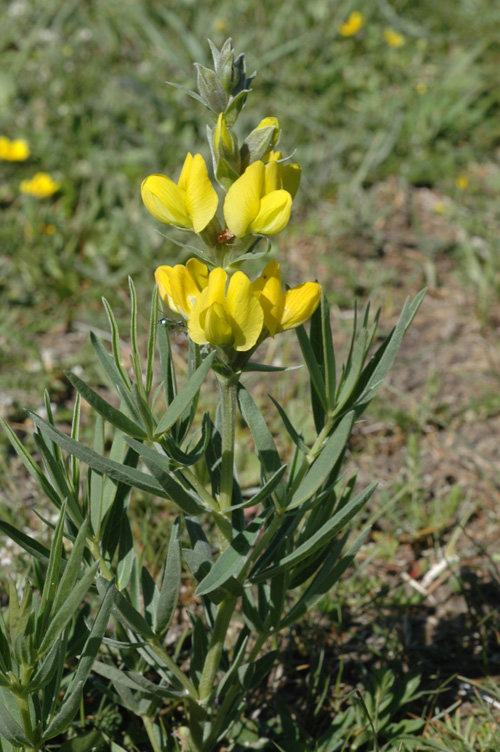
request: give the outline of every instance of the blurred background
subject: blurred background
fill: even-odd
[[[207,36],[218,46],[232,36],[236,53],[245,52],[248,72],[257,71],[249,106],[237,123],[244,136],[265,116],[278,116],[282,134],[279,148],[303,166],[303,180],[290,225],[274,243],[280,250],[288,283],[318,278],[329,296],[340,354],[344,353],[355,304],[380,306],[382,329],[388,332],[405,298],[427,285],[428,295],[407,338],[389,385],[357,432],[351,455],[362,482],[376,478],[381,481],[371,514],[379,517],[358,571],[357,592],[340,593],[345,613],[364,614],[363,629],[347,619],[338,629],[370,647],[371,660],[385,650],[415,671],[435,671],[437,683],[459,672],[482,678],[498,673],[498,532],[500,408],[499,374],[500,194],[500,5],[497,0],[309,0],[169,1],[148,0],[3,0],[0,28],[0,315],[0,413],[29,441],[23,408],[40,406],[46,387],[62,424],[69,419],[74,397],[62,369],[80,367],[91,384],[103,384],[88,343],[88,332],[108,329],[101,296],[108,298],[127,338],[129,302],[127,276],[132,275],[144,306],[143,327],[147,326],[154,268],[185,260],[184,252],[165,238],[140,201],[140,181],[151,172],[164,172],[176,180],[187,150],[209,157],[205,131],[209,118],[202,106],[165,81],[195,88],[194,61],[210,64]],[[29,480],[0,437],[0,513],[9,519],[25,515],[36,501]],[[273,381],[274,395],[287,406],[297,401],[299,420],[306,393],[301,375]],[[406,582],[409,576],[418,582],[444,557],[457,557],[445,580],[431,579],[421,591]],[[297,357],[291,334],[262,354],[271,362]],[[401,625],[426,620],[431,611],[437,621],[431,634]],[[255,467],[243,452],[239,471],[251,480]],[[324,606],[330,623],[339,616],[333,602]],[[274,412],[268,417],[277,436],[281,430]],[[379,632],[368,630],[374,608]],[[352,686],[365,674],[352,667]]]

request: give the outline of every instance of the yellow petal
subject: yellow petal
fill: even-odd
[[[281,280],[277,277],[272,276],[266,282],[261,292],[257,294],[258,299],[264,314],[264,325],[268,330],[270,334],[274,337],[282,318],[283,311],[285,303],[285,295],[282,291],[281,286]]]
[[[234,338],[233,347],[239,351],[248,351],[255,345],[262,331],[264,316],[263,310],[252,289],[252,284],[246,275],[238,270],[231,278],[227,293],[226,309],[231,319],[232,329]]]
[[[281,286],[280,264],[278,264],[274,258],[268,262],[260,276],[252,283],[252,287],[255,293],[261,292],[268,280],[272,277],[276,277],[279,281]]]
[[[233,330],[230,319],[222,303],[214,302],[204,311],[201,317],[201,322],[205,331],[205,335],[209,343],[216,347],[219,346],[232,346],[234,341]]]
[[[293,288],[285,293],[284,309],[277,332],[295,328],[305,322],[314,312],[319,305],[321,294],[321,286],[315,282],[307,282]]]
[[[301,167],[297,164],[290,164],[288,165],[282,165],[281,168],[282,187],[290,193],[293,199],[295,196],[299,187],[301,176]]]
[[[204,289],[208,283],[209,274],[207,265],[195,258],[190,258],[186,264],[186,268],[200,290]]]
[[[171,179],[164,175],[155,174],[148,177],[144,180],[141,186],[141,192],[143,201],[147,209],[156,219],[165,224],[171,225],[172,224],[185,229],[193,229],[193,224],[186,207],[185,195],[184,191],[175,184]]]
[[[265,167],[265,182],[264,195],[283,188],[282,184],[281,175],[282,165],[275,161],[270,161]]]
[[[199,233],[208,225],[213,218],[216,212],[218,204],[218,196],[209,178],[207,168],[204,159],[200,154],[196,154],[192,159],[189,169],[185,199],[186,208],[192,220],[192,226],[195,232]],[[182,178],[184,173],[184,167],[181,176]]]
[[[204,288],[198,296],[189,315],[188,322],[188,332],[191,339],[198,344],[209,344],[210,340],[207,337],[205,330],[206,311],[215,303],[224,305],[225,299],[225,289],[227,274],[223,269],[217,267],[209,274],[207,287]]]
[[[187,191],[188,187],[189,176],[193,159],[192,155],[189,151],[184,161],[179,178],[177,183],[179,187],[182,191]]]
[[[265,167],[262,161],[257,161],[249,165],[241,177],[236,180],[229,189],[226,196],[224,206],[224,215],[228,229],[237,237],[241,238],[248,234],[247,230],[250,224],[259,213],[260,205],[260,198],[263,192]]]
[[[276,190],[261,199],[259,213],[249,225],[247,229],[248,234],[274,235],[282,231],[287,224],[290,218],[292,203],[292,197],[286,190]]]
[[[171,296],[170,279],[171,266],[161,266],[156,269],[155,274],[155,280],[158,285],[159,294],[162,300],[169,309],[173,311],[178,312],[175,307],[175,304]]]

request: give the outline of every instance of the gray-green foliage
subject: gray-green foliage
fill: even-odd
[[[49,549],[5,522],[0,528],[22,546],[44,573],[40,599],[28,581],[20,603],[14,585],[2,627],[0,722],[7,742],[28,749],[43,749],[46,741],[65,731],[73,721],[87,676],[93,667],[110,699],[143,720],[153,749],[174,749],[172,731],[160,712],[165,705],[183,703],[192,750],[212,750],[241,715],[244,695],[267,676],[278,655],[267,643],[302,618],[337,582],[357,554],[367,531],[349,537],[349,524],[370,497],[375,484],[354,494],[354,478],[347,479],[342,466],[352,427],[385,379],[403,336],[417,310],[423,295],[405,305],[396,327],[373,353],[374,327],[366,313],[358,330],[355,322],[351,350],[337,375],[326,298],[312,319],[310,335],[303,328],[297,333],[311,378],[311,400],[318,437],[309,445],[293,426],[290,416],[280,407],[283,424],[297,448],[292,463],[284,465],[265,420],[249,392],[240,383],[238,397],[241,414],[251,434],[262,467],[261,488],[247,499],[234,476],[232,505],[222,512],[218,505],[221,452],[219,417],[198,416],[198,396],[210,367],[220,368],[213,353],[203,353],[190,342],[190,369],[186,384],[179,389],[166,328],[157,326],[157,292],[153,296],[151,327],[144,369],[136,331],[137,301],[132,284],[132,379],[123,367],[117,325],[110,310],[112,353],[93,335],[94,350],[121,403],[118,409],[72,373],[69,380],[97,414],[93,449],[78,441],[80,400],[76,403],[71,437],[57,428],[49,406],[47,418],[32,414],[42,468],[36,463],[6,423],[4,429],[29,471],[61,514]],[[179,514],[170,529],[166,555],[157,575],[143,566],[128,514],[131,490],[167,500]],[[200,607],[189,606],[190,642],[168,649],[166,639],[176,612],[181,581],[189,573],[196,583]],[[76,669],[67,667],[68,638],[73,629],[83,646]],[[163,401],[154,387],[155,335],[160,349]],[[97,611],[92,623],[77,618],[88,598]],[[115,431],[109,451],[104,439],[104,424]],[[202,462],[210,483],[201,483],[197,471]],[[254,506],[256,516],[247,522],[242,510]],[[66,691],[61,701],[58,689],[63,681]],[[67,556],[64,538],[72,550]]]

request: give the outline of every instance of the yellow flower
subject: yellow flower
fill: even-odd
[[[159,266],[155,272],[155,279],[158,285],[160,297],[168,308],[175,313],[180,314],[186,321],[200,292],[208,285],[208,267],[197,259],[192,258],[185,265],[167,266]]]
[[[340,26],[339,31],[340,35],[345,37],[352,36],[358,33],[364,25],[364,20],[362,15],[359,11],[355,11],[350,14],[348,19],[345,23]]]
[[[53,179],[48,173],[40,172],[34,175],[30,180],[23,180],[20,184],[20,189],[21,193],[35,196],[37,198],[43,198],[51,196],[60,189],[61,184]]]
[[[11,140],[2,136],[0,139],[0,159],[8,161],[24,161],[29,157],[30,153],[28,142],[26,140],[22,139]]]
[[[264,325],[273,337],[280,332],[298,327],[310,318],[318,306],[321,298],[321,285],[315,282],[306,282],[284,292],[282,290],[280,267],[273,259],[266,266],[260,277],[253,283],[252,288],[260,303],[264,312]]]
[[[469,183],[467,176],[463,174],[461,174],[456,177],[455,183],[456,187],[463,191],[467,190]]]
[[[144,180],[141,187],[143,202],[150,213],[158,220],[163,223],[199,233],[208,225],[216,213],[218,202],[217,194],[210,181],[205,161],[199,153],[193,157],[189,152],[186,158],[177,184],[165,175],[151,175]]]
[[[243,272],[239,271],[232,276],[226,290],[227,274],[222,268],[216,268],[210,272],[207,286],[198,296],[189,316],[188,323],[188,332],[191,339],[199,345],[211,344],[216,347],[230,347],[237,351],[245,352],[253,348],[257,342],[262,331],[264,315],[262,308],[253,291],[251,282]]]
[[[402,47],[405,43],[405,38],[401,33],[397,32],[390,28],[384,29],[384,36],[387,43],[391,46],[397,48]]]
[[[416,87],[415,87],[418,94],[422,95],[426,93],[428,91],[428,87],[426,83],[424,82],[419,81],[418,83],[417,81]]]
[[[266,165],[261,161],[256,161],[249,165],[241,177],[236,180],[228,190],[224,205],[224,215],[228,229],[238,238],[254,234],[273,235],[282,231],[287,224],[291,215],[292,200],[300,179],[300,167],[296,165],[285,166],[275,161],[270,162]]]

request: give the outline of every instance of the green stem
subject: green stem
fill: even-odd
[[[31,721],[29,706],[29,697],[15,694],[16,703],[19,711],[22,727],[25,735],[31,743],[33,740],[33,729]],[[29,746],[31,747],[25,747],[26,750],[33,750],[37,748]],[[23,682],[24,686],[28,682]]]
[[[233,485],[234,465],[235,426],[236,418],[236,400],[238,376],[233,376],[227,377],[217,373],[220,388],[221,402],[221,413],[222,421],[221,430],[222,452],[221,475],[221,485],[219,499],[219,507],[222,512],[231,506]]]
[[[199,686],[199,702],[202,704],[207,703],[213,690],[228,627],[236,605],[236,599],[231,596],[227,596],[219,606],[215,622],[210,645],[206,658]]]
[[[162,748],[158,743],[154,730],[153,724],[149,716],[145,715],[141,715],[141,718],[149,739],[154,752],[162,752]]]
[[[149,639],[147,642],[151,649],[159,656],[166,666],[182,685],[191,699],[196,700],[198,699],[198,692],[193,684],[184,673],[176,664],[170,656],[165,651],[158,642],[153,639]]]

